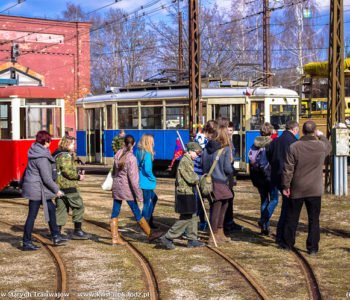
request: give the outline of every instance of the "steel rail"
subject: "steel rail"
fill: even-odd
[[[57,299],[64,299],[66,298],[62,295],[66,293],[67,293],[67,274],[65,266],[62,259],[60,255],[55,249],[54,247],[49,244],[52,242],[38,234],[34,233],[33,232],[32,236],[43,245],[43,246],[50,255],[54,262],[56,269],[57,278],[56,279],[56,293],[61,296]],[[16,225],[0,220],[0,223],[23,230],[24,229],[20,226]],[[18,205],[23,203],[10,203],[12,204],[16,204]]]

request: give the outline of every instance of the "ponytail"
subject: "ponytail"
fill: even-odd
[[[119,170],[123,170],[125,166],[125,162],[127,154],[131,152],[133,147],[135,143],[134,137],[131,135],[126,135],[124,139],[125,146],[123,150],[122,154],[119,159],[118,164],[118,168]]]

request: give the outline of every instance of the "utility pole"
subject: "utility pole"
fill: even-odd
[[[183,28],[182,17],[182,13],[180,9],[180,0],[178,0],[178,42],[178,81],[180,81],[182,80],[183,70],[183,45],[182,38]]]
[[[328,68],[329,68],[328,77],[328,99],[327,122],[327,137],[331,137],[331,131],[335,124],[339,122],[344,122],[345,118],[344,114],[345,110],[344,87],[344,34],[343,11],[343,0],[330,0],[330,24]],[[326,191],[333,192],[334,184],[334,178],[333,174],[334,170],[334,161],[331,159],[326,162],[326,172],[325,183]]]
[[[265,85],[270,86],[271,84],[271,65],[270,44],[270,17],[269,0],[263,0],[263,69],[265,77],[264,81]]]
[[[190,135],[194,137],[196,133],[196,126],[200,123],[201,115],[200,98],[201,100],[201,82],[200,59],[200,47],[199,24],[199,13],[198,0],[189,0],[189,106],[190,110],[189,123]]]

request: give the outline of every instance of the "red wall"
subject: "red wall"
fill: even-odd
[[[44,76],[44,85],[51,88],[64,91],[65,97],[65,105],[66,127],[73,128],[74,132],[71,135],[75,134],[75,126],[74,105],[76,100],[80,97],[84,96],[90,92],[90,37],[89,33],[90,27],[90,23],[56,21],[32,18],[28,18],[8,16],[0,16],[0,67],[0,72],[6,67],[2,66],[10,61],[12,41],[18,43],[21,54],[17,59],[17,63],[32,70],[37,73]]]

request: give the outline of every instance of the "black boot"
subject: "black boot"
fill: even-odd
[[[86,240],[90,238],[90,235],[81,230],[81,224],[80,222],[76,222],[74,223],[75,227],[72,237],[73,240]]]
[[[69,236],[65,235],[61,233],[62,227],[63,226],[58,226],[59,234],[60,238],[61,236],[62,241],[66,241],[70,240]]]
[[[149,224],[150,228],[153,229],[158,229],[158,228],[153,222],[153,215],[150,219]]]
[[[36,245],[34,245],[31,241],[29,242],[23,243],[23,245],[22,250],[25,251],[34,251],[40,249],[40,247]]]
[[[62,239],[62,238],[59,234],[57,235],[52,237],[53,245],[55,246],[59,246],[64,245],[66,241]]]

